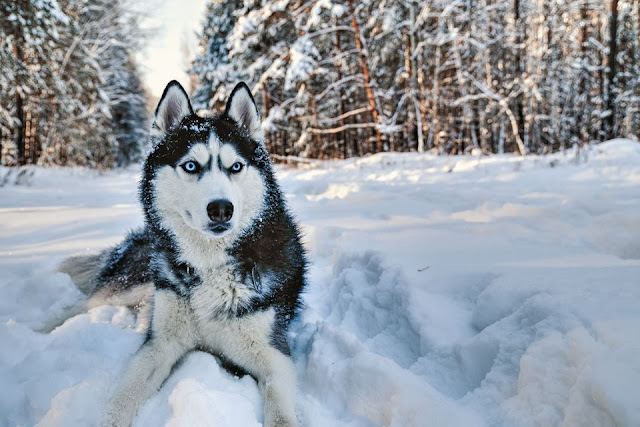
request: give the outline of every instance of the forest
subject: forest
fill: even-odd
[[[262,115],[267,147],[276,160],[292,156],[325,159],[354,157],[384,151],[429,151],[436,154],[546,153],[620,137],[636,139],[640,131],[640,0],[287,0],[265,1],[210,0],[198,33],[200,50],[189,66],[194,106],[205,114],[219,111],[233,86],[242,79],[250,85]],[[18,0],[2,3],[0,30],[0,136],[2,164],[72,164],[108,167],[137,162],[146,148],[148,123],[147,97],[133,53],[143,45],[146,35],[139,25],[142,16],[129,8],[124,0]]]
[[[0,426],[196,426],[243,427],[501,426],[640,427],[640,0],[0,0]],[[220,114],[238,80],[247,82],[260,112],[266,147],[276,165],[272,172],[261,145],[248,151],[232,122],[214,128],[234,129],[230,141],[208,136],[199,125],[186,127],[198,138],[176,138],[170,127],[189,111],[181,92],[159,109],[156,135],[169,135],[154,147],[149,140],[150,123],[163,88],[173,78],[180,80],[199,115]],[[305,275],[274,261],[293,240],[292,259],[307,258]],[[246,93],[228,104],[237,124],[253,114]],[[304,288],[296,310],[282,306]],[[202,138],[213,143],[202,151]],[[152,161],[140,169],[148,152]]]
[[[367,0],[229,1],[215,0],[209,2],[201,36],[202,53],[194,62],[191,71],[197,78],[196,106],[205,109],[218,108],[237,80],[249,81],[264,118],[267,145],[272,154],[324,158],[342,158],[384,151],[432,150],[441,154],[515,152],[520,154],[549,152],[617,137],[631,137],[640,133],[640,2],[636,0]]]
[[[149,121],[147,98],[134,54],[144,41],[146,35],[139,25],[142,15],[129,7],[126,0],[12,0],[0,2],[0,160],[2,165],[19,165],[35,163],[42,165],[81,165],[101,168],[125,165],[140,160],[146,145]]]

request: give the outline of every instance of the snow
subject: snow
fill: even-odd
[[[317,163],[298,169],[278,168],[279,180],[303,229],[312,264],[305,311],[293,328],[291,340],[299,378],[298,415],[303,426],[339,426],[506,425],[640,425],[640,309],[640,143],[615,139],[580,153],[570,152],[545,156],[438,157],[427,154],[380,154],[360,159]],[[101,173],[84,169],[32,169],[19,177],[0,168],[0,247],[0,425],[79,426],[96,424],[122,370],[143,339],[144,332],[131,311],[122,307],[99,307],[74,317],[47,336],[33,331],[81,296],[67,276],[54,271],[56,264],[69,255],[94,252],[118,241],[126,231],[143,222],[136,195],[137,168]],[[243,426],[262,425],[262,399],[255,381],[251,377],[236,378],[219,367],[217,359],[205,353],[193,352],[181,364],[158,392],[142,407],[134,425],[198,425]]]
[[[289,90],[298,87],[298,83],[308,81],[309,77],[317,68],[317,62],[315,58],[320,57],[319,53],[309,38],[301,38],[293,44],[289,51],[290,59],[289,67],[286,72],[285,83],[285,89]]]

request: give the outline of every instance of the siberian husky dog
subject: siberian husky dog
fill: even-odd
[[[227,365],[256,377],[264,396],[264,422],[266,426],[292,426],[298,424],[295,412],[296,379],[287,339],[287,328],[300,306],[300,295],[305,283],[306,260],[298,229],[286,207],[263,143],[259,115],[249,88],[243,83],[238,84],[230,96],[224,113],[212,118],[204,118],[194,114],[189,98],[180,84],[173,80],[168,84],[157,107],[151,130],[152,148],[145,162],[139,190],[145,218],[145,227],[132,233],[119,245],[99,255],[69,258],[60,266],[89,297],[48,326],[49,330],[69,317],[101,303],[135,306],[152,294],[152,313],[145,341],[132,359],[108,406],[103,425],[129,427],[139,407],[165,382],[175,364],[188,352],[198,349],[215,354]]]

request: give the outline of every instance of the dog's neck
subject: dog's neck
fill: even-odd
[[[173,252],[176,261],[183,263],[199,272],[205,272],[219,268],[229,262],[229,257],[228,250],[237,238],[237,231],[221,238],[210,238],[182,223],[176,220],[176,223],[171,225],[170,231],[165,228],[155,228],[156,233],[161,242],[162,250]]]

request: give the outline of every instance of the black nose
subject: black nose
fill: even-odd
[[[232,218],[234,210],[233,204],[227,200],[220,199],[210,202],[207,206],[207,212],[209,217],[212,221],[219,222],[227,222]]]

